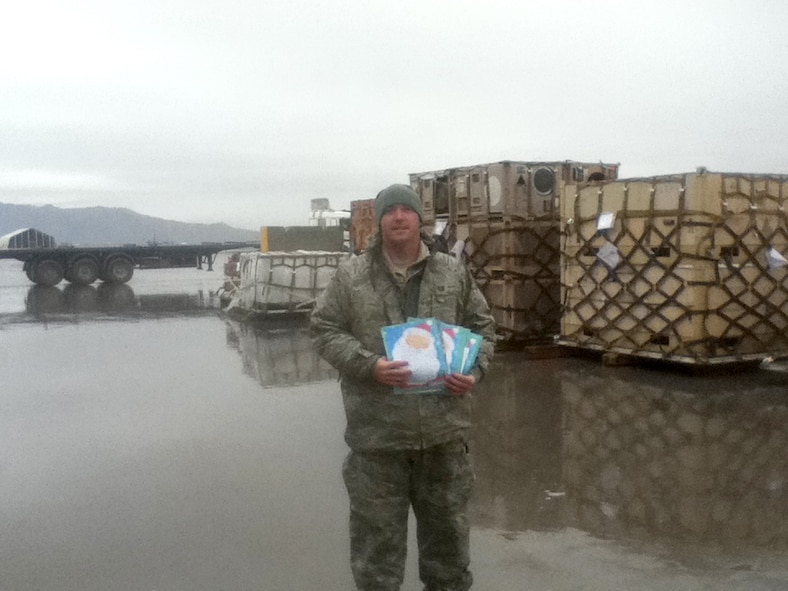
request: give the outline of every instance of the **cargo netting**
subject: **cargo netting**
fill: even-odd
[[[788,355],[788,231],[787,227],[788,176],[695,173],[683,175],[625,180],[568,189],[562,201],[562,254],[561,267],[562,299],[561,342],[568,345],[689,362],[717,362]]]
[[[469,222],[463,224],[465,235],[464,250],[470,271],[486,298],[496,321],[499,337],[504,344],[515,345],[542,342],[552,339],[559,332],[561,311],[559,270],[560,248],[560,228],[557,221],[534,221],[511,220],[503,221]]]
[[[287,252],[245,253],[241,255],[240,268],[241,285],[238,292],[236,305],[243,310],[257,313],[306,311],[312,308],[317,297],[327,285],[340,263],[349,257],[349,253],[316,251],[293,251]]]
[[[664,538],[740,548],[742,543],[782,550],[788,548],[788,506],[782,478],[788,466],[788,405],[781,394],[752,383],[746,372],[729,378],[725,393],[720,393],[712,382],[691,382],[687,388],[678,387],[672,377],[656,372],[651,389],[605,373],[584,375],[580,381],[574,373],[562,379],[563,425],[562,462],[567,524],[599,535],[647,540]]]

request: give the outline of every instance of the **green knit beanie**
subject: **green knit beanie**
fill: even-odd
[[[423,221],[423,214],[421,202],[418,194],[405,184],[394,184],[379,192],[375,200],[375,210],[378,226],[382,217],[388,209],[395,205],[401,204],[409,208],[417,213],[420,221]]]

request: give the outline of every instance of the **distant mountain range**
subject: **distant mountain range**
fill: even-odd
[[[34,228],[52,236],[58,244],[91,245],[118,244],[176,243],[198,244],[204,242],[246,242],[259,240],[259,232],[231,227],[223,223],[207,224],[187,223],[146,216],[124,208],[93,207],[87,208],[60,208],[49,205],[42,206],[22,205],[0,203],[0,236],[24,228]]]

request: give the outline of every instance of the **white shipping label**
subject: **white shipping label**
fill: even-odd
[[[615,221],[616,216],[615,212],[602,212],[599,216],[597,224],[597,231],[604,230],[608,230],[613,228]]]
[[[778,251],[772,246],[767,253],[767,261],[769,270],[772,270],[786,266],[788,266],[788,260]]]
[[[609,269],[615,269],[621,261],[621,257],[616,247],[611,242],[607,242],[598,250],[598,257]]]

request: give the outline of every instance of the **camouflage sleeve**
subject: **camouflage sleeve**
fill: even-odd
[[[349,290],[351,283],[350,275],[346,267],[340,266],[318,299],[310,320],[310,334],[312,342],[319,355],[342,374],[355,379],[371,379],[375,363],[380,356],[366,349],[362,344],[351,332],[351,313],[349,304],[351,300]]]
[[[496,328],[494,319],[490,311],[489,306],[482,292],[466,266],[464,273],[465,297],[461,299],[465,306],[462,312],[462,325],[483,337],[483,342],[478,357],[476,366],[472,372],[477,381],[481,380],[486,373],[494,353]]]

